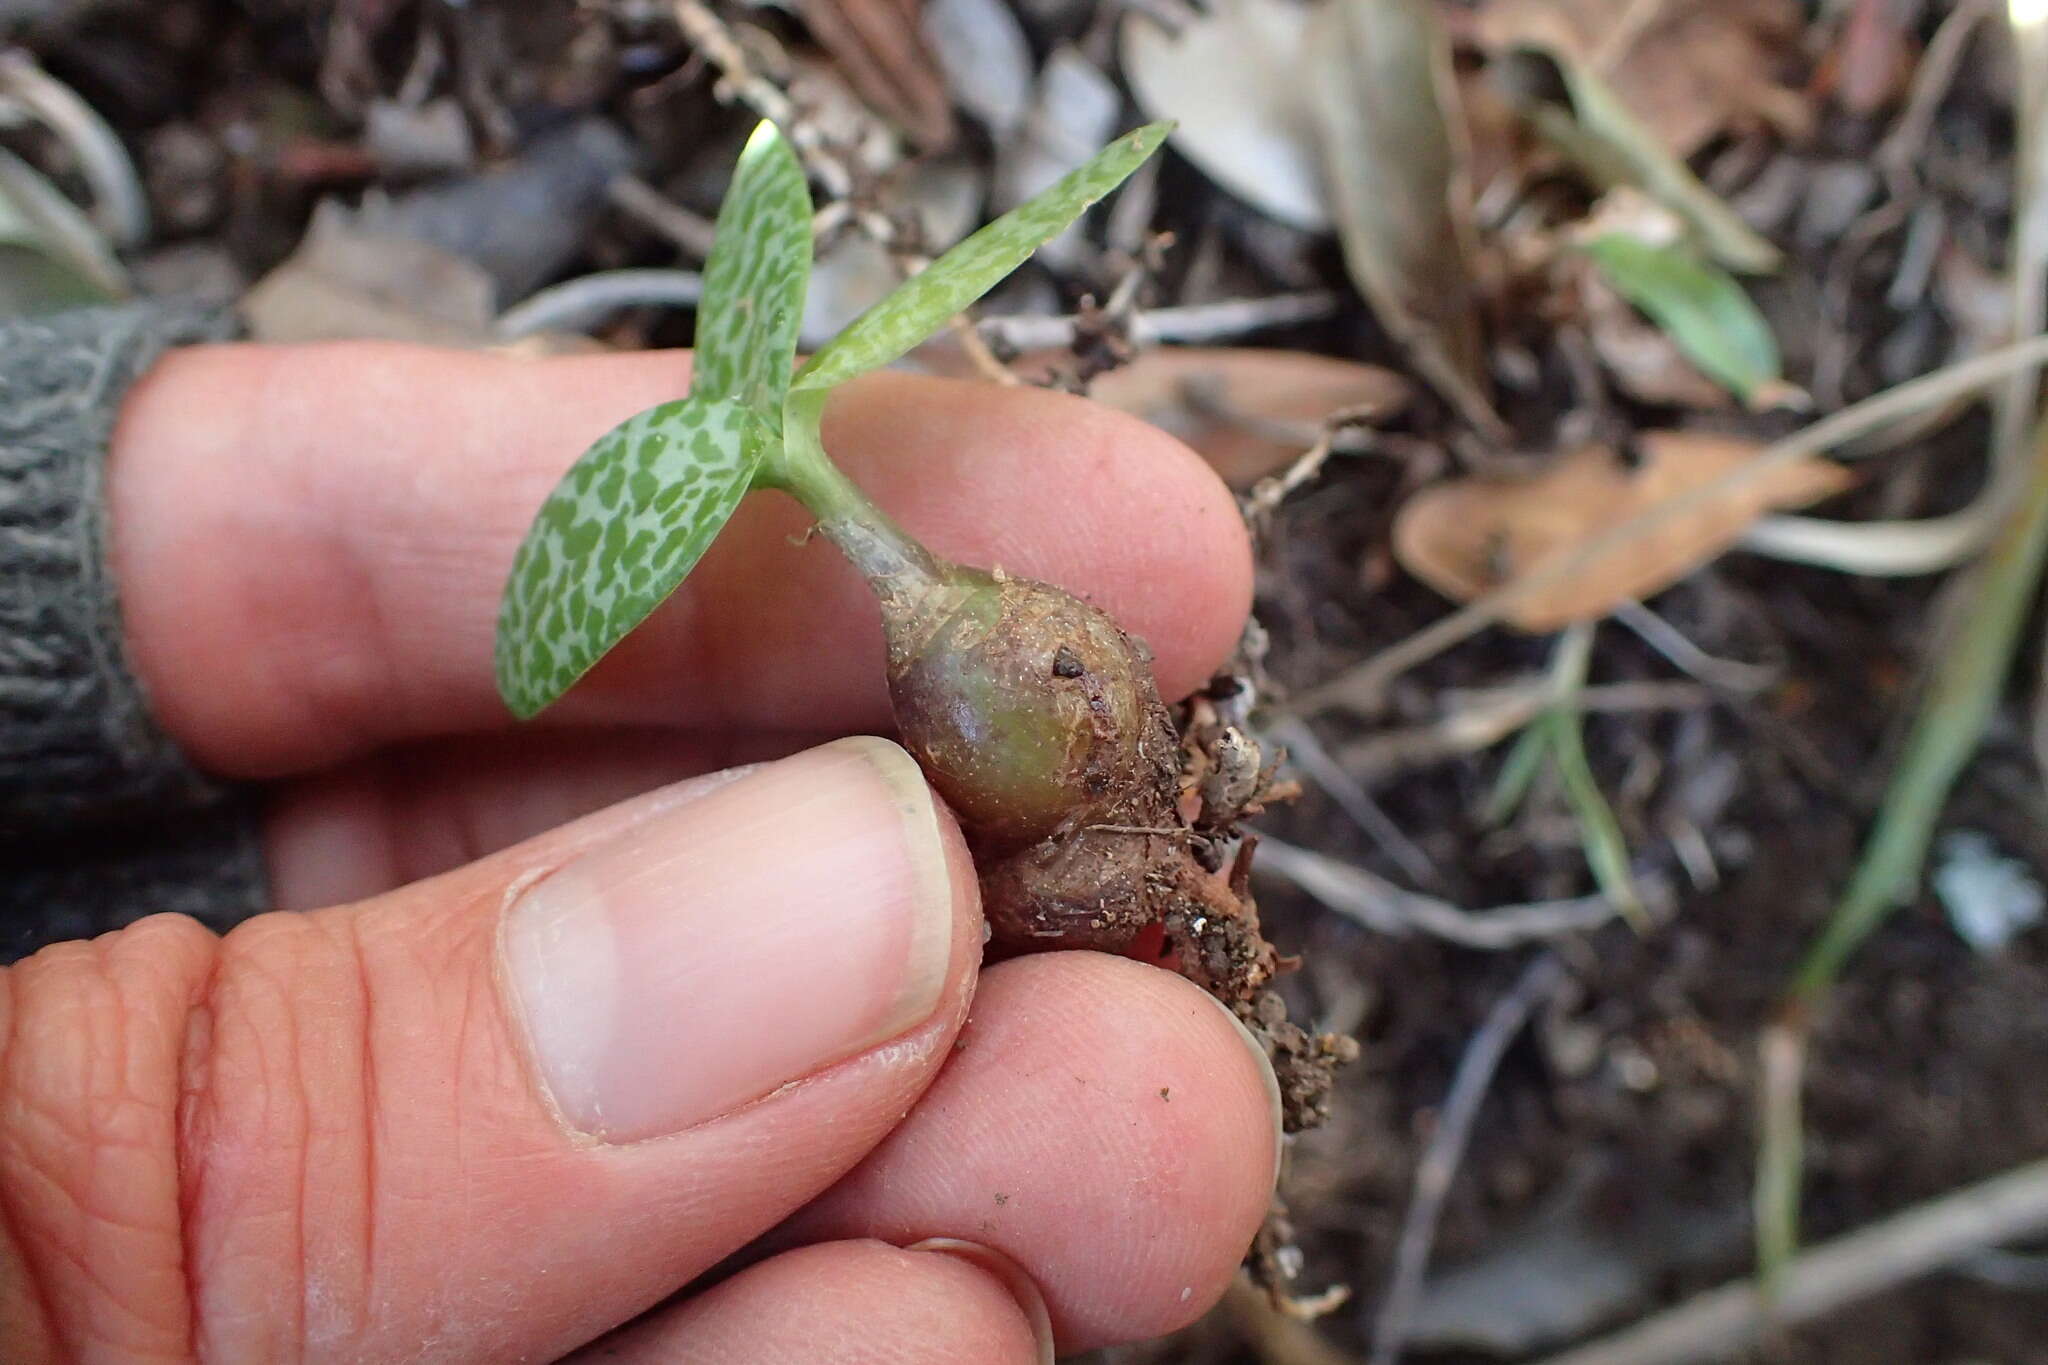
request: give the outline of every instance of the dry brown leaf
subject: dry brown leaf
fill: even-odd
[[[1155,10],[1131,5],[1121,23],[1119,59],[1134,96],[1149,118],[1174,120],[1173,145],[1220,186],[1272,218],[1304,231],[1325,231],[1332,221],[1317,150],[1315,94],[1301,76],[1306,31],[1312,11],[1308,7],[1265,0],[1215,0],[1183,24],[1167,27]]]
[[[376,230],[331,199],[320,204],[298,249],[244,296],[239,307],[254,339],[278,344],[347,339],[401,340],[433,345],[465,346],[486,344],[493,336],[495,284],[489,274],[473,262],[428,244]]]
[[[1803,30],[1802,18],[1795,0],[1716,0],[1712,3],[1661,3],[1645,8],[1646,0],[1486,0],[1472,27],[1479,44],[1493,53],[1524,45],[1552,48],[1597,67],[1633,114],[1677,156],[1687,158],[1726,130],[1765,124],[1796,137],[1810,126],[1813,114],[1805,96],[1776,82],[1771,74]]]
[[[1313,91],[1332,210],[1349,274],[1385,329],[1410,352],[1419,371],[1482,433],[1505,440],[1506,430],[1488,398],[1488,370],[1473,260],[1476,248],[1465,128],[1457,97],[1449,35],[1426,0],[1333,0],[1310,18],[1301,80]]]
[[[922,35],[921,0],[803,0],[798,7],[806,26],[833,57],[864,103],[903,129],[921,150],[939,150],[951,145],[955,134],[951,100],[941,68]]]
[[[1089,388],[1092,399],[1140,417],[1179,437],[1204,456],[1231,487],[1243,489],[1286,468],[1315,438],[1322,422],[1335,411],[1363,408],[1376,416],[1396,413],[1410,398],[1409,384],[1394,373],[1378,367],[1303,352],[1244,348],[1161,347],[1140,353],[1131,363],[1096,377]],[[1022,356],[1012,367],[1027,378],[1061,360],[1071,363],[1071,352],[1061,351]]]
[[[1515,580],[1671,498],[1710,483],[1764,450],[1758,443],[1693,431],[1659,431],[1639,434],[1640,467],[1630,470],[1611,447],[1588,446],[1564,456],[1541,474],[1529,479],[1474,478],[1438,485],[1417,495],[1402,508],[1394,525],[1394,552],[1408,570],[1453,600],[1468,601]],[[1815,458],[1776,469],[1669,521],[1591,561],[1581,571],[1519,604],[1506,619],[1520,629],[1538,634],[1604,616],[1623,603],[1646,598],[1680,580],[1730,546],[1755,519],[1772,510],[1802,507],[1849,487],[1853,477],[1843,466]]]

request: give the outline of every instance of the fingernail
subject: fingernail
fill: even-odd
[[[1271,1115],[1274,1143],[1273,1183],[1277,1186],[1284,1156],[1284,1111],[1281,1091],[1270,1053],[1234,1010],[1220,1000],[1205,994],[1205,998],[1217,1007],[1230,1022],[1241,1041],[1254,1058],[1265,1087]]]
[[[522,893],[505,914],[501,948],[505,980],[545,1093],[567,1127],[612,1142],[628,1142],[683,1131],[891,1038],[931,1015],[941,997],[952,947],[953,892],[941,815],[914,761],[893,743],[864,737],[838,742],[771,764],[649,820],[549,874]]]
[[[1019,1263],[1007,1255],[979,1243],[953,1238],[936,1237],[922,1240],[906,1247],[907,1251],[949,1255],[968,1262],[997,1279],[1015,1298],[1035,1337],[1043,1365],[1055,1365],[1055,1342],[1048,1308],[1039,1286]]]

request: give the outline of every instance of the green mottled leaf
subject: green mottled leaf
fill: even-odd
[[[698,320],[691,396],[709,399],[730,399],[764,416],[773,429],[779,429],[781,403],[789,383],[812,261],[812,204],[804,174],[790,146],[772,123],[763,121],[746,144],[717,220],[715,241],[706,263]]]
[[[1115,188],[1157,150],[1172,127],[1169,123],[1153,123],[1124,136],[1038,196],[965,239],[858,318],[812,357],[796,376],[795,389],[825,390],[892,362],[926,339],[1025,261],[1040,246],[1063,231],[1091,205]]]
[[[1626,233],[1608,233],[1583,247],[1608,282],[1659,326],[1700,370],[1747,402],[1780,382],[1781,356],[1770,328],[1735,278],[1680,245],[1656,246]]]
[[[499,691],[513,713],[528,718],[555,700],[671,593],[696,563],[744,497],[768,444],[775,439],[760,416],[733,400],[690,397],[645,411],[608,432],[579,459],[549,497],[517,552],[499,613],[495,665]]]

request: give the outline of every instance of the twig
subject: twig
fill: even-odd
[[[1335,293],[1317,290],[1250,299],[1230,300],[1137,312],[1131,319],[1129,341],[1138,346],[1166,343],[1192,344],[1219,340],[1270,327],[1292,325],[1325,317],[1336,311],[1341,301]],[[1012,316],[985,317],[976,324],[984,340],[1019,351],[1060,348],[1071,344],[1081,323],[1080,316]]]
[[[517,339],[545,332],[580,332],[623,309],[642,306],[693,307],[700,301],[703,285],[702,276],[690,271],[663,269],[627,269],[589,274],[537,292],[504,313],[497,321],[496,330],[502,339]]]
[[[1956,1263],[1952,1268],[1956,1274],[1996,1288],[2027,1292],[2048,1292],[2048,1256],[2016,1252],[1993,1248],[1978,1252]]]
[[[1420,630],[1375,657],[1300,696],[1296,705],[1305,712],[1342,704],[1367,712],[1376,711],[1389,681],[1495,623],[1523,602],[1582,572],[1591,565],[1702,506],[1724,498],[1765,475],[1928,408],[1987,388],[2012,374],[2048,364],[2048,337],[2038,337],[1957,363],[1864,400],[1767,447],[1755,457],[1711,481],[1676,494]]]
[[[1363,868],[1262,835],[1253,873],[1281,877],[1325,906],[1377,932],[1400,937],[1419,931],[1475,951],[1503,951],[1597,929],[1618,916],[1617,907],[1603,895],[1468,911],[1437,898],[1407,890]],[[1646,898],[1663,895],[1663,885],[1646,877],[1640,887]]]
[[[1760,1339],[1770,1329],[1794,1326],[1935,1271],[1975,1252],[2048,1233],[2048,1161],[2039,1161],[1933,1200],[1804,1253],[1787,1266],[1775,1305],[1769,1305],[1749,1281],[1728,1284],[1605,1339],[1548,1359],[1540,1365],[1687,1365],[1721,1359]]]
[[[2035,336],[2048,320],[2048,125],[2048,25],[2048,19],[2038,12],[2022,16],[2020,3],[2009,5],[2016,74],[2014,215],[2008,246],[2008,286],[2014,338]],[[2024,372],[2011,377],[1994,397],[1993,480],[2008,492],[2023,477],[2029,451],[2029,435],[2039,415],[2039,377]]]
[[[686,39],[721,73],[721,86],[764,118],[778,124],[829,194],[840,199],[851,193],[856,179],[844,159],[828,146],[815,128],[799,117],[799,111],[786,92],[753,70],[741,45],[729,27],[700,0],[672,0],[676,24]]]
[[[967,359],[983,377],[1006,387],[1016,387],[1024,384],[1024,380],[999,357],[989,345],[971,317],[962,312],[951,319],[949,325]]]
[[[1752,695],[1776,683],[1782,672],[1779,668],[1716,657],[1706,652],[1663,617],[1640,602],[1626,602],[1616,609],[1614,618],[1674,666],[1707,685],[1742,695]]]
[[[1937,29],[1916,66],[1912,87],[1905,108],[1877,149],[1873,159],[1893,183],[1895,195],[1899,185],[1915,183],[1922,152],[1940,108],[1954,82],[1969,41],[1978,25],[1995,14],[1995,0],[1960,0]]]
[[[699,261],[708,257],[715,234],[715,223],[710,219],[677,205],[644,180],[630,173],[614,177],[607,187],[607,196],[612,205],[666,237],[685,253]]]
[[[71,150],[93,194],[92,220],[117,248],[138,247],[151,233],[148,201],[132,160],[120,140],[98,113],[68,86],[48,75],[27,52],[18,49],[0,52],[0,92],[29,110]]]
[[[1534,1011],[1559,991],[1570,978],[1560,958],[1548,952],[1530,963],[1507,994],[1497,1000],[1462,1055],[1433,1133],[1417,1169],[1414,1190],[1398,1242],[1393,1273],[1374,1325],[1369,1365],[1397,1365],[1420,1296],[1445,1196],[1461,1163],[1472,1128],[1503,1054]]]
[[[1284,717],[1267,729],[1269,739],[1286,750],[1290,760],[1338,805],[1408,876],[1425,885],[1442,886],[1443,876],[1432,860],[1400,828],[1368,791],[1335,760],[1312,730],[1298,718]]]
[[[1314,442],[1281,473],[1259,480],[1245,499],[1244,515],[1249,522],[1261,526],[1288,496],[1301,487],[1317,478],[1335,449],[1339,437],[1349,429],[1382,416],[1385,409],[1375,404],[1337,410],[1326,417]]]
[[[1509,687],[1481,689],[1470,694],[1446,693],[1459,699],[1450,712],[1435,722],[1367,737],[1344,747],[1341,757],[1348,769],[1366,778],[1379,778],[1413,766],[1454,758],[1489,748],[1525,726],[1550,703],[1546,684],[1534,682]],[[1704,688],[1691,682],[1660,681],[1591,685],[1574,702],[1580,711],[1590,714],[1617,714],[1696,709],[1714,704],[1715,697]]]

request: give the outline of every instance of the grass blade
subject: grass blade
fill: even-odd
[[[1550,747],[1550,734],[1539,721],[1527,725],[1522,729],[1504,762],[1483,806],[1479,818],[1482,824],[1492,828],[1505,825],[1520,808],[1541,772]]]
[[[1793,979],[1785,1022],[1778,1026],[1796,1035],[1776,1044],[1788,1067],[1798,1068],[1802,1040],[1848,957],[1912,894],[1924,863],[1936,822],[1963,767],[1977,750],[2005,686],[2048,550],[2048,426],[2037,429],[2028,484],[1978,570],[1973,602],[1954,645],[1940,660],[1851,881]],[[1799,1074],[1774,1076],[1758,1162],[1758,1269],[1767,1285],[1773,1281],[1796,1246],[1800,1159]]]
[[[929,337],[1024,262],[1040,246],[1063,231],[1089,207],[1111,191],[1157,150],[1172,127],[1166,123],[1153,123],[1125,135],[1043,193],[968,237],[858,318],[812,357],[798,374],[792,387],[803,390],[827,390],[863,373],[889,364]]]
[[[1579,827],[1583,850],[1598,887],[1620,915],[1639,931],[1649,928],[1647,913],[1632,873],[1626,840],[1615,814],[1600,789],[1584,748],[1580,700],[1586,681],[1597,623],[1581,622],[1562,632],[1550,673],[1551,702],[1545,714],[1533,724],[1546,735],[1563,791]]]

